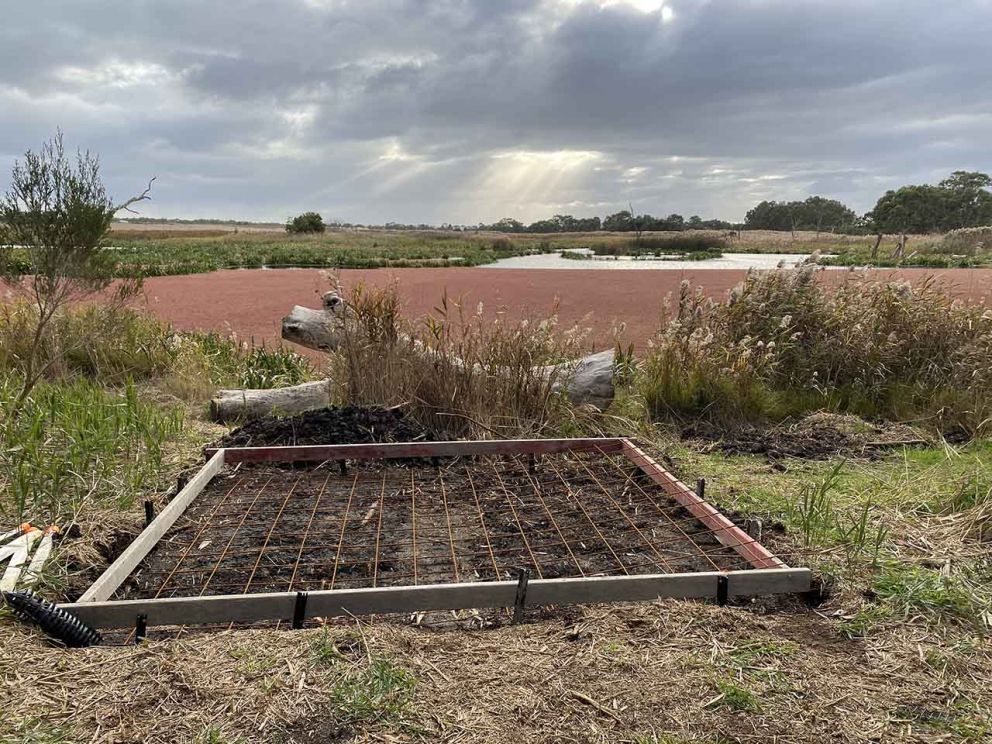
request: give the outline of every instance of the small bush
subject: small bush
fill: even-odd
[[[286,232],[295,234],[322,233],[326,231],[326,226],[320,214],[315,212],[306,212],[289,220],[286,225]]]
[[[70,309],[55,316],[40,337],[35,336],[37,310],[28,302],[0,306],[0,369],[25,374],[29,348],[34,346],[38,366],[44,369],[46,379],[53,379],[79,374],[99,378],[107,385],[120,385],[128,378],[141,379],[163,373],[169,369],[172,361],[168,328],[150,317],[116,305],[91,304]]]

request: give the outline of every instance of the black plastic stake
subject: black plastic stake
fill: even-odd
[[[155,518],[154,506],[151,500],[144,501],[145,525],[147,528]]]
[[[512,624],[517,624],[522,621],[526,598],[527,589],[530,573],[530,568],[524,568],[519,571],[514,606],[514,610]]]
[[[135,644],[138,645],[147,637],[147,614],[138,614],[136,618],[135,627]]]
[[[717,604],[720,606],[725,606],[728,602],[728,579],[726,575],[721,575],[717,577]]]
[[[299,591],[296,595],[292,625],[292,629],[302,629],[304,625],[306,614],[306,609],[308,596],[307,592]]]
[[[339,469],[341,475],[347,475],[347,466],[346,461],[342,459],[338,461]]]
[[[531,453],[528,458],[528,469],[530,474],[536,474],[536,459],[535,454]]]
[[[701,499],[705,499],[706,482],[705,478],[698,478],[696,485],[696,495]]]

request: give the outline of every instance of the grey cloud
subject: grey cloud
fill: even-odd
[[[161,175],[148,213],[278,219],[295,210],[312,207],[348,220],[474,221],[514,214],[528,220],[559,210],[602,214],[634,200],[638,209],[738,218],[758,198],[794,198],[814,191],[847,200],[862,211],[886,188],[907,182],[938,179],[954,168],[992,169],[992,81],[980,57],[992,30],[992,6],[983,0],[879,0],[668,0],[669,23],[626,2],[361,0],[280,1],[108,0],[97,5],[40,0],[6,9],[0,36],[0,169],[62,125],[70,141],[101,151],[112,188],[128,191],[153,172]],[[515,152],[567,153],[521,160],[495,157]]]

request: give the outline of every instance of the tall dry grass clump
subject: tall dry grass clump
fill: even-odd
[[[945,234],[938,245],[938,252],[970,256],[992,253],[992,226],[984,226],[955,229]]]
[[[933,279],[914,286],[904,282],[851,281],[833,290],[816,281],[816,268],[808,266],[799,269],[749,274],[724,303],[714,303],[683,284],[678,298],[670,307],[670,321],[653,342],[643,369],[642,388],[650,410],[657,417],[703,416],[722,421],[780,418],[820,408],[848,411],[869,417],[912,419],[945,431],[959,429],[971,434],[987,429],[992,409],[992,312],[983,306],[966,306],[956,301]]]
[[[352,316],[346,327],[344,342],[331,361],[331,377],[339,383],[342,402],[361,405],[407,405],[415,418],[443,437],[476,436],[480,437],[534,435],[560,430],[567,409],[555,389],[565,382],[562,372],[541,367],[578,356],[582,334],[575,329],[559,333],[554,315],[537,322],[484,319],[481,306],[472,312],[445,296],[430,317],[412,322],[402,317],[395,288],[369,288],[360,286],[351,291],[348,301]]]

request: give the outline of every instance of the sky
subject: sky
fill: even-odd
[[[0,189],[7,189],[12,162],[62,128],[67,145],[99,153],[108,190],[119,200],[140,192],[153,175],[152,201],[141,204],[142,216],[280,221],[308,209],[342,221],[475,224],[510,216],[528,222],[560,213],[600,217],[631,205],[638,212],[739,220],[757,201],[824,195],[866,212],[885,190],[909,183],[933,183],[957,169],[992,171],[992,76],[989,72],[992,0],[160,0],[36,0],[5,4],[0,32]]]

